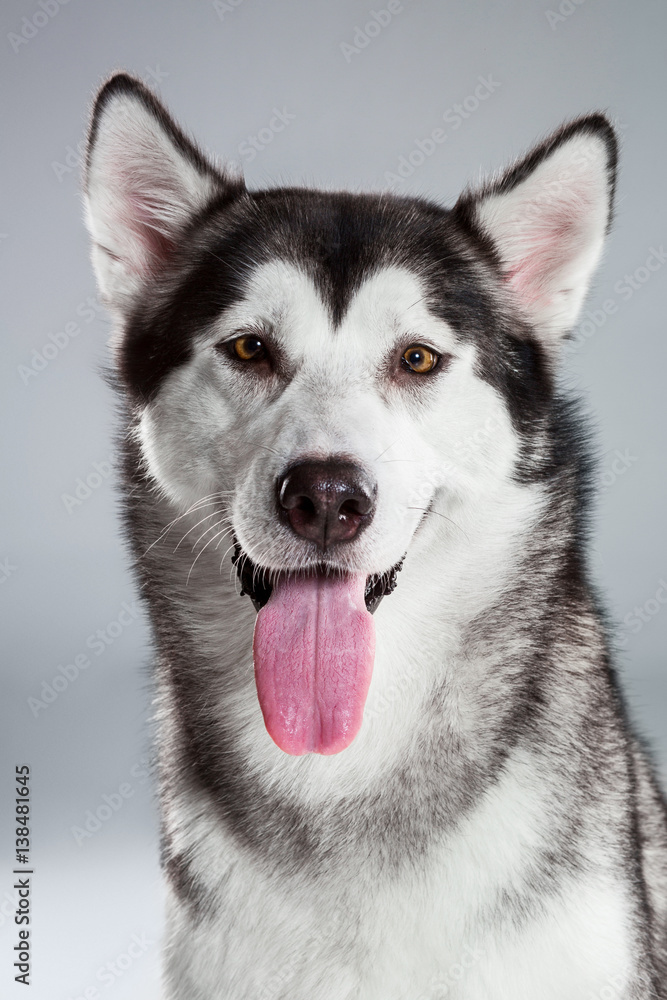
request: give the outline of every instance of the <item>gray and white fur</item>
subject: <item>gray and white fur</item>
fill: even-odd
[[[286,188],[249,192],[240,178],[207,160],[143,84],[121,73],[104,85],[94,105],[86,169],[86,209],[100,291],[115,318],[114,368],[124,416],[120,445],[126,530],[154,634],[158,769],[169,902],[164,985],[168,1000],[645,1000],[667,997],[667,817],[650,761],[628,723],[603,611],[589,578],[586,553],[590,458],[577,403],[562,397],[555,381],[562,345],[576,319],[602,252],[612,208],[617,149],[613,128],[597,113],[566,124],[513,166],[447,209],[423,199]],[[332,755],[286,753],[273,742],[264,725],[252,672],[255,613],[284,574],[365,574],[377,597],[375,662],[361,730],[348,748]],[[277,508],[276,483],[297,463],[333,456],[355,463],[373,483],[374,508],[361,533],[324,548],[295,531]],[[406,366],[405,354],[423,344],[438,363],[424,375]],[[246,363],[231,350],[241,334],[262,343],[259,363]]]

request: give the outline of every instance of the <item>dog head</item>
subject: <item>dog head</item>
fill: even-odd
[[[594,113],[564,127],[482,189],[465,192],[451,211],[419,199],[294,189],[249,192],[241,179],[209,162],[140,83],[122,74],[106,83],[95,103],[87,156],[86,201],[94,264],[102,296],[118,320],[114,351],[119,378],[134,409],[146,473],[180,513],[211,497],[220,498],[244,588],[260,611],[254,638],[257,684],[267,726],[276,742],[290,752],[336,752],[349,744],[359,727],[373,662],[374,634],[370,613],[394,586],[397,572],[418,538],[438,534],[440,544],[461,527],[458,511],[469,526],[495,507],[509,481],[529,480],[548,459],[554,369],[562,339],[574,324],[602,249],[611,211],[616,157],[615,135],[605,117]]]

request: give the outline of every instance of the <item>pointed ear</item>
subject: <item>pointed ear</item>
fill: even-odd
[[[229,177],[214,168],[179,128],[153,94],[140,82],[124,74],[117,74],[103,86],[95,101],[88,140],[85,182],[86,221],[93,241],[92,256],[102,299],[113,308],[125,313],[131,308],[146,280],[160,272],[177,246],[181,235],[196,215],[215,199],[234,196],[245,190],[241,179]]]
[[[477,192],[466,192],[455,206],[454,213],[461,223],[492,246],[507,285],[524,314],[546,346],[552,346],[574,325],[602,251],[611,216],[617,160],[617,142],[612,126],[602,114],[590,114],[563,127],[511,168]]]

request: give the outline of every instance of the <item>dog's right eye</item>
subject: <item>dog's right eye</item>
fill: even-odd
[[[404,368],[409,370],[418,374],[425,374],[431,372],[438,364],[440,357],[437,353],[423,345],[419,344],[412,344],[404,353],[401,360]]]
[[[263,360],[267,354],[266,349],[262,341],[257,336],[250,334],[245,334],[236,338],[229,343],[229,347],[233,356],[239,360],[246,362],[250,362]]]

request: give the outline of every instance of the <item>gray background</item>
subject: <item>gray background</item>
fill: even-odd
[[[396,188],[451,201],[467,180],[504,163],[563,120],[593,108],[607,109],[621,129],[623,148],[616,226],[587,306],[595,314],[609,298],[619,307],[602,324],[582,327],[568,358],[565,380],[583,394],[595,424],[602,477],[592,555],[595,571],[616,622],[643,606],[646,621],[619,632],[624,683],[633,713],[667,772],[667,684],[663,667],[667,613],[654,597],[667,575],[666,541],[664,268],[638,273],[636,290],[625,282],[667,238],[665,120],[667,9],[661,0],[564,0],[518,0],[503,3],[402,0],[402,9],[362,50],[346,55],[341,49],[384,3],[240,0],[224,3],[71,0],[44,18],[37,1],[2,4],[2,212],[1,210],[3,466],[0,605],[3,617],[1,800],[12,805],[14,764],[29,763],[33,770],[34,866],[34,1000],[67,1000],[86,996],[158,998],[157,965],[161,910],[156,813],[143,762],[149,748],[149,639],[142,619],[124,627],[98,657],[87,645],[90,635],[114,625],[123,602],[133,602],[133,587],[118,534],[112,476],[107,476],[77,505],[62,500],[111,456],[115,401],[99,375],[110,325],[101,310],[85,307],[95,292],[81,216],[77,154],[92,93],[110,71],[124,67],[157,86],[175,114],[209,150],[245,164],[250,185],[289,182],[378,189],[434,128],[445,127],[448,138]],[[0,991],[5,998],[26,995],[12,980],[12,822],[4,809],[0,834]],[[91,662],[48,706],[32,711],[29,702],[78,654],[88,652]],[[77,845],[72,831],[125,783],[128,796],[94,835]],[[442,116],[474,93],[480,76],[493,79],[493,92],[454,129]],[[268,127],[275,107],[294,116],[251,161],[240,144]],[[64,344],[38,373],[25,372],[52,334]],[[145,936],[145,951],[127,965],[132,935]],[[120,961],[105,983],[95,978],[100,967]],[[74,322],[78,331],[66,344],[61,332]]]

